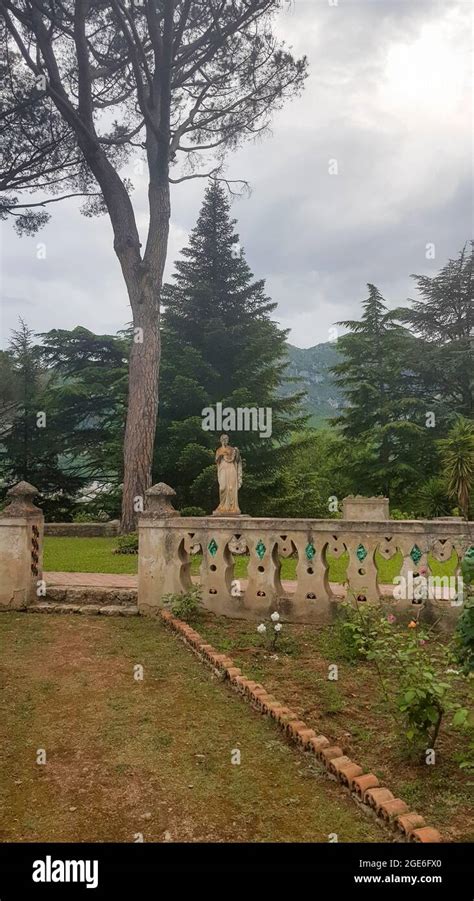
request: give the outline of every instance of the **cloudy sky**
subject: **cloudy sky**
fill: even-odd
[[[367,282],[374,282],[392,307],[414,295],[410,273],[433,274],[471,238],[473,205],[472,180],[472,89],[469,78],[472,50],[472,6],[470,0],[296,0],[279,16],[278,29],[297,55],[307,54],[311,70],[303,94],[275,116],[272,133],[256,144],[247,145],[228,158],[227,177],[248,179],[252,189],[251,197],[234,200],[232,208],[248,261],[257,277],[265,277],[269,295],[278,302],[277,319],[291,330],[290,342],[304,348],[329,339],[329,329],[338,319],[358,318]],[[2,297],[1,320],[2,347],[21,315],[35,331],[83,325],[98,333],[115,332],[131,319],[107,218],[89,219],[81,217],[73,200],[51,206],[52,222],[35,238],[18,238],[9,224],[3,228],[1,252]],[[166,277],[171,277],[174,262],[196,220],[205,184],[199,180],[173,186],[171,232]],[[146,221],[145,184],[135,177],[140,225]],[[46,259],[37,259],[37,242],[45,243]],[[427,258],[426,246],[434,244],[435,259]]]

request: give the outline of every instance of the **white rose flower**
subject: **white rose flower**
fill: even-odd
[[[276,623],[274,626],[274,631],[277,632],[281,631],[282,629],[282,624],[280,623]]]
[[[263,623],[261,623],[257,628],[257,633],[258,631],[261,635],[262,634],[266,632],[266,625]]]
[[[271,614],[271,620],[274,622],[278,622],[280,618],[280,614],[279,613],[275,611],[275,612]]]

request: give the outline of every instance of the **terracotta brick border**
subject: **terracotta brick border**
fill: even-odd
[[[364,773],[364,768],[345,755],[340,747],[331,745],[329,739],[311,729],[291,710],[272,697],[262,685],[246,678],[241,671],[227,655],[219,653],[190,626],[172,615],[168,610],[160,609],[160,616],[167,626],[171,627],[188,646],[222,678],[228,680],[232,688],[239,693],[260,712],[273,718],[285,734],[300,750],[312,753],[325,768],[329,777],[336,780],[358,804],[363,805],[385,826],[392,830],[397,840],[418,843],[437,843],[443,841],[440,833],[426,824],[422,816],[415,812],[410,812],[408,805],[402,800],[395,797],[389,789],[380,786],[378,778],[373,773]]]

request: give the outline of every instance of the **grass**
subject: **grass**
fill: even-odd
[[[195,628],[217,648],[227,652],[247,676],[263,683],[267,690],[289,706],[310,726],[339,746],[354,760],[376,774],[393,793],[404,800],[450,841],[472,841],[474,837],[474,813],[472,807],[473,774],[459,768],[460,758],[467,753],[468,735],[450,727],[449,720],[443,722],[437,746],[435,766],[408,759],[408,748],[399,725],[394,721],[385,703],[374,666],[366,661],[351,662],[347,658],[347,650],[338,627],[316,628],[312,626],[285,624],[275,653],[268,651],[254,624],[203,613]],[[463,679],[456,681],[456,698],[463,705],[470,706],[468,687]],[[329,667],[336,664],[338,668],[338,681],[328,681]]]
[[[336,832],[340,842],[390,840],[372,819],[366,819],[335,783],[329,782],[316,762],[287,744],[272,723],[252,710],[218,680],[158,620],[47,616],[5,613],[0,616],[0,642],[2,646],[0,720],[5,737],[0,746],[0,839],[4,841],[135,841],[141,832],[145,841],[266,841],[327,842],[329,833]],[[134,665],[142,664],[144,680],[134,680]],[[241,765],[231,765],[231,752],[240,749]],[[38,748],[46,751],[46,765],[36,763]],[[340,709],[336,695],[328,703]]]
[[[44,554],[43,567],[46,572],[76,572],[119,573],[135,574],[138,570],[138,555],[125,555],[112,553],[117,546],[117,538],[113,537],[109,538],[99,537],[95,538],[85,537],[48,537],[44,538]]]

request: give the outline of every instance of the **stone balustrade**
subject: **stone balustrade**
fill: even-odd
[[[400,575],[409,581],[422,569],[430,577],[430,562],[449,563],[450,571],[456,573],[458,563],[474,540],[474,524],[453,518],[429,521],[394,521],[377,518],[374,505],[369,505],[372,518],[347,520],[272,519],[243,516],[233,517],[180,517],[172,507],[157,512],[152,509],[141,515],[139,526],[139,581],[138,600],[140,613],[152,613],[161,606],[164,595],[183,593],[192,586],[191,564],[194,554],[203,555],[197,580],[202,585],[203,605],[210,611],[231,617],[260,620],[276,609],[287,621],[323,624],[331,621],[342,596],[351,595],[372,602],[385,598],[399,609],[408,610],[415,602],[408,597],[393,599],[393,584],[384,584],[380,577],[381,562],[398,555]],[[444,610],[450,618],[458,615],[460,607],[452,587],[447,586],[447,578],[426,605],[435,615]],[[343,556],[347,566],[344,586],[330,581],[331,562]],[[296,558],[296,581],[286,582],[281,577],[282,560],[289,557]],[[239,579],[235,572],[236,557],[248,554],[247,579]],[[360,498],[359,511],[363,515],[367,507]],[[154,487],[155,497],[160,494],[159,486]],[[351,510],[358,509],[353,502]]]
[[[356,597],[369,603],[381,600],[393,608],[413,614],[413,605],[421,603],[412,583],[417,573],[424,573],[421,580],[438,582],[423,601],[424,616],[438,619],[441,613],[447,623],[455,619],[462,608],[462,581],[459,577],[459,562],[474,542],[474,524],[454,517],[434,520],[394,521],[386,518],[388,508],[385,498],[345,498],[342,519],[323,520],[254,518],[247,516],[182,517],[172,506],[173,490],[161,482],[147,492],[148,510],[139,519],[138,603],[141,614],[153,614],[162,606],[164,595],[185,593],[195,582],[201,583],[203,604],[210,611],[232,617],[260,620],[276,609],[289,622],[330,623],[343,597]],[[37,490],[24,481],[8,492],[10,503],[0,515],[0,609],[22,609],[36,600],[42,577],[43,514],[33,503]],[[282,564],[290,556],[294,561],[291,580],[282,579]],[[235,565],[243,554],[248,564],[245,579]],[[192,576],[192,560],[199,554],[199,571]],[[404,582],[394,590],[394,575],[400,576]]]

